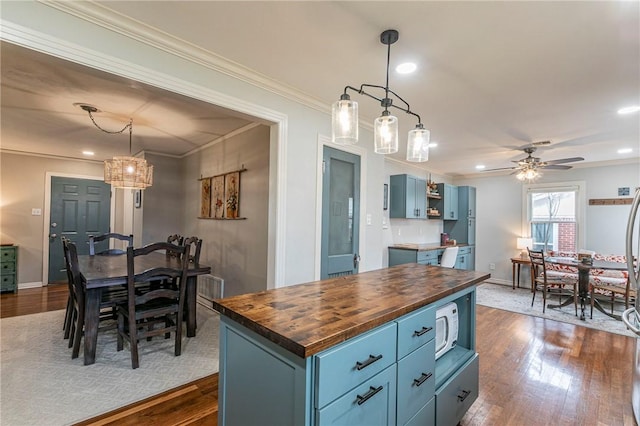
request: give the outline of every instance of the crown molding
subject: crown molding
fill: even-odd
[[[247,67],[179,38],[112,10],[102,5],[89,1],[78,1],[38,0],[43,4],[86,21],[194,63],[237,79],[324,113],[330,113],[330,106],[316,98],[293,87],[264,75]]]
[[[9,154],[27,156],[59,160],[71,161],[89,163],[101,164],[104,162],[102,160],[98,160],[85,158],[78,158],[51,154],[37,153],[26,151],[22,151],[7,149],[0,149],[0,156],[3,154]]]

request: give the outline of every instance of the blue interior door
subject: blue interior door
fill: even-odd
[[[324,146],[323,155],[322,225],[321,260],[321,279],[345,275],[350,275],[358,272],[359,256],[360,178],[360,156]]]
[[[110,224],[110,196],[111,186],[99,180],[79,179],[63,177],[52,177],[49,234],[49,250],[48,283],[63,281],[67,279],[65,268],[61,237],[65,237],[76,243],[78,250],[78,254],[88,254],[88,235],[95,235],[109,232]]]

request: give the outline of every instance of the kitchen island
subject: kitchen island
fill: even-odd
[[[214,308],[221,313],[219,394],[219,425],[244,425],[399,424],[456,424],[478,395],[478,359],[475,349],[475,285],[489,278],[489,274],[472,271],[463,271],[418,264],[406,264],[389,268],[255,293],[214,300]],[[459,328],[457,345],[439,359],[435,359],[435,320],[437,308],[451,302],[457,305]]]

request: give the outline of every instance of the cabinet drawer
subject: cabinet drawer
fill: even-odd
[[[436,403],[435,398],[432,398],[414,417],[404,424],[398,423],[398,425],[403,426],[431,426],[435,425],[435,413]]]
[[[320,408],[346,392],[362,383],[396,362],[396,342],[397,338],[396,323],[393,322],[372,331],[360,337],[354,338],[316,356],[316,381],[317,385],[315,407]]]
[[[458,255],[462,255],[471,253],[471,247],[467,246],[463,247],[459,247]]]
[[[16,283],[15,274],[10,274],[8,275],[2,275],[0,281],[0,291],[4,292],[7,291],[11,291],[15,292],[16,288]]]
[[[0,261],[3,262],[11,261],[12,263],[15,259],[15,247],[6,247],[8,248],[4,248],[0,249]]]
[[[15,272],[15,262],[0,262],[0,273],[4,274],[8,273],[12,273]]]
[[[415,313],[403,317],[397,321],[398,325],[398,359],[402,358],[435,337],[435,323],[436,307],[427,307]]]
[[[321,410],[317,410],[316,425],[330,425],[396,425],[396,370],[395,364],[361,384]]]
[[[435,260],[437,261],[437,251],[435,250],[431,250],[427,251],[418,251],[417,254],[417,263],[426,263],[430,261]]]
[[[478,396],[479,368],[478,356],[477,354],[469,361],[436,392],[436,423],[439,425],[456,425],[461,419]]]
[[[398,362],[397,387],[397,414],[398,424],[402,425],[409,421],[427,402],[433,398],[435,391],[435,340],[431,340],[430,342],[410,354]]]

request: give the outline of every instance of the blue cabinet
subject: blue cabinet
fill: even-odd
[[[460,291],[307,358],[301,358],[225,316],[221,316],[219,394],[219,425],[277,425],[281,426],[358,425],[455,425],[478,396],[477,355],[475,351],[475,287]],[[456,302],[459,313],[458,344],[439,359],[435,359],[436,308],[450,302]],[[463,405],[455,402],[466,392]]]
[[[462,269],[475,270],[475,249],[476,227],[476,188],[471,186],[458,186],[458,220],[444,222],[443,231],[449,234],[450,238],[454,239],[459,243],[470,245],[470,251],[467,257],[461,261],[460,265],[456,265],[456,269],[464,264]]]
[[[415,263],[438,266],[439,262],[439,258],[442,254],[443,250],[441,249],[426,250],[422,251],[409,249],[401,249],[392,247],[388,247],[388,251],[389,257],[388,262],[388,266],[393,266],[408,263]]]
[[[390,207],[389,218],[396,218],[426,219],[427,215],[426,180],[410,175],[403,174],[401,175],[394,175],[390,176]]]
[[[438,209],[441,213],[442,217],[445,221],[458,219],[458,188],[457,186],[444,183],[437,184],[438,191],[441,195],[442,199],[437,204]]]

